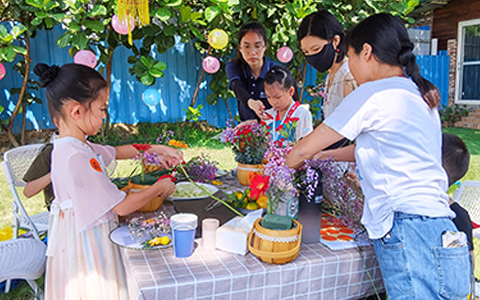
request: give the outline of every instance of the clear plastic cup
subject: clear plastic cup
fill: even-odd
[[[195,214],[185,213],[180,213],[171,216],[170,221],[170,225],[172,229],[173,244],[174,256],[179,258],[183,258],[190,257],[193,252],[194,241],[196,229],[198,225],[198,218]]]
[[[219,220],[214,218],[207,218],[202,221],[202,247],[206,250],[215,250],[216,246],[216,232],[219,226]]]

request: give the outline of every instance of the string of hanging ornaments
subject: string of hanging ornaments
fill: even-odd
[[[133,44],[132,37],[132,33],[133,29],[130,22],[130,19],[133,18],[136,24],[140,27],[150,24],[149,9],[148,0],[117,0],[117,6],[118,10],[117,14],[119,19],[122,24],[127,24],[128,32],[128,41],[131,46]]]

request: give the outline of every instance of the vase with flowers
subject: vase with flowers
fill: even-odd
[[[241,127],[228,127],[223,130],[221,141],[230,144],[235,155],[235,159],[238,163],[237,176],[240,183],[247,186],[251,183],[248,176],[249,172],[263,173],[264,165],[263,167],[262,160],[263,160],[268,147],[268,141],[269,137],[267,127],[263,124],[252,123]]]

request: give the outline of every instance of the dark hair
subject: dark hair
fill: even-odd
[[[345,41],[346,35],[340,22],[329,12],[325,9],[320,9],[316,12],[312,13],[303,19],[301,23],[297,32],[297,39],[299,43],[304,38],[307,36],[314,36],[330,42],[332,41],[337,34],[340,38],[340,42],[337,48],[339,50],[336,61],[337,63],[343,60],[348,50]]]
[[[463,177],[467,173],[469,165],[470,158],[470,154],[463,140],[457,136],[452,134],[443,133],[442,140],[442,164],[447,173],[449,180],[449,186],[451,185]]]
[[[84,105],[88,105],[96,99],[100,91],[108,86],[106,80],[95,70],[82,64],[66,64],[60,67],[56,65],[49,66],[40,62],[34,69],[34,73],[39,76],[42,87],[46,87],[47,91],[48,107],[52,119],[60,117],[62,108],[65,103],[70,100],[74,100]]]
[[[350,30],[347,35],[347,39],[349,46],[353,48],[357,54],[361,52],[365,43],[368,43],[372,48],[372,52],[378,60],[392,66],[400,66],[405,68],[406,75],[410,76],[416,84],[426,103],[432,108],[439,106],[440,98],[438,90],[436,86],[422,76],[413,53],[414,45],[410,40],[406,29],[401,21],[392,15],[385,13],[381,13],[369,17]]]
[[[282,65],[276,65],[272,67],[266,74],[264,80],[264,85],[271,85],[277,82],[281,85],[284,90],[289,90],[293,85],[294,91],[293,99],[297,101],[299,99],[299,95],[297,85],[295,80],[288,69]]]
[[[240,53],[239,49],[241,42],[242,38],[248,33],[252,31],[263,38],[266,47],[268,40],[266,30],[264,26],[261,23],[257,22],[250,22],[252,23],[247,23],[243,25],[242,26],[239,30],[238,33],[238,45],[236,53],[236,58],[233,60],[236,65],[243,69],[244,69],[245,65],[247,64]]]

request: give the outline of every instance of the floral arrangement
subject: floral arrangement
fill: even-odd
[[[187,162],[183,164],[185,170],[193,181],[200,182],[209,182],[213,181],[216,176],[217,168],[218,163],[212,160],[206,155],[202,154],[201,156],[194,157]]]
[[[147,249],[159,245],[168,245],[170,242],[170,238],[168,235],[171,231],[170,225],[170,221],[163,212],[160,212],[158,216],[146,219],[142,217],[135,217],[127,221],[127,225],[129,229],[129,232],[134,239],[145,246],[143,247]]]
[[[313,116],[320,116],[321,106],[324,98],[326,100],[325,83],[321,80],[316,86],[312,85],[306,87],[305,91],[306,91],[310,99],[308,103]]]
[[[151,165],[158,166],[160,165],[159,156],[155,153],[151,154],[147,152],[150,148],[151,150],[151,145],[146,143],[147,144],[132,144],[132,145],[138,152],[134,158],[132,159],[139,162],[142,171],[141,172],[141,177],[142,183],[145,179],[145,175],[147,166]]]
[[[266,125],[260,124],[251,124],[241,127],[228,127],[222,131],[222,137],[220,141],[231,144],[237,162],[244,164],[261,164],[267,150],[269,137]]]

